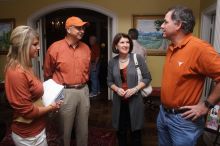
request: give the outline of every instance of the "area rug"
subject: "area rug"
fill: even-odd
[[[88,146],[115,146],[116,144],[116,136],[114,130],[110,129],[100,128],[94,127],[90,127],[89,129],[88,142]],[[59,146],[59,145],[56,141],[58,137],[57,132],[57,128],[54,127],[53,124],[49,124],[49,122],[47,125],[46,132],[48,144],[48,146]],[[15,146],[12,140],[11,135],[11,130],[12,129],[8,128],[7,129],[6,135],[0,143],[0,146]],[[71,146],[75,146],[75,139],[72,139],[71,142]]]

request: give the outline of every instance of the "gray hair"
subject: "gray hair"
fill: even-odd
[[[171,19],[177,23],[182,23],[181,29],[182,29],[185,34],[187,34],[192,33],[195,25],[195,18],[191,9],[188,8],[183,6],[177,6],[173,7],[169,9],[168,8],[168,12],[172,12],[171,17]]]

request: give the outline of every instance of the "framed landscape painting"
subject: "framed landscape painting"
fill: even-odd
[[[13,18],[10,18],[6,19],[0,19],[0,54],[7,54],[9,47],[9,41],[11,32],[15,26],[15,19]]]
[[[169,44],[169,41],[163,38],[161,29],[160,27],[161,25],[164,21],[164,16],[162,15],[133,15],[133,27],[137,29],[139,33],[138,41],[147,49],[147,54],[151,56],[161,56],[166,55],[166,51]]]

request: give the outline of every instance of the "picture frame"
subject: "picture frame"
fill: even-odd
[[[8,52],[10,40],[10,35],[15,26],[15,19],[13,18],[8,18],[4,19],[0,19],[0,54],[7,54]]]
[[[152,56],[165,56],[169,43],[169,42],[167,39],[163,38],[161,29],[160,28],[161,25],[164,21],[164,15],[133,15],[133,27],[137,29],[139,33],[138,40],[147,50],[147,55]]]

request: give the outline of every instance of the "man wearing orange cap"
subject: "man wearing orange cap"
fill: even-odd
[[[88,87],[86,83],[89,78],[89,66],[90,62],[91,54],[89,47],[84,43],[80,41],[84,34],[85,30],[85,26],[87,26],[88,22],[83,22],[80,18],[72,16],[67,19],[65,26],[67,33],[66,37],[63,39],[53,43],[49,48],[46,55],[44,65],[44,75],[45,79],[51,78],[58,83],[64,85],[64,102],[58,114],[59,116],[60,132],[63,143],[60,145],[70,146],[71,135],[73,124],[75,125],[76,140],[77,146],[87,146],[88,132],[88,119],[90,106],[89,95],[89,91]]]

